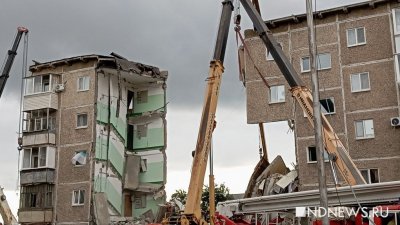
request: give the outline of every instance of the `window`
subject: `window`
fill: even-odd
[[[285,90],[284,85],[280,85],[276,86],[271,86],[270,89],[270,103],[274,103],[285,102]]]
[[[79,151],[75,152],[75,154],[71,161],[75,166],[79,166],[84,165],[86,164],[87,152],[88,151],[81,150],[83,151]]]
[[[46,130],[54,130],[55,128],[55,121],[57,119],[53,116],[49,116],[46,110],[34,110],[23,114],[25,115],[24,116],[23,123],[23,131],[26,132],[30,132]]]
[[[374,131],[373,120],[362,120],[358,121],[355,121],[356,139],[374,138]]]
[[[271,54],[270,53],[270,52],[267,48],[266,51],[266,59],[267,61],[271,61],[274,60]],[[278,45],[282,50],[283,48],[281,43],[278,43]]]
[[[398,9],[393,9],[393,12],[394,16],[393,14],[394,24],[393,22],[394,26],[394,33],[396,34],[400,34],[400,8],[396,8]]]
[[[146,172],[147,170],[147,159],[141,159],[140,170],[140,172]]]
[[[360,45],[362,45],[366,43],[365,32],[365,28],[363,27],[358,27],[360,28],[355,28],[347,29],[347,46],[350,47]]]
[[[350,75],[351,83],[351,92],[357,92],[366,91],[370,90],[370,85],[369,74],[368,72],[364,72],[362,73],[352,74]]]
[[[309,163],[313,163],[317,162],[317,154],[316,147],[314,146],[310,146],[309,148],[308,146],[307,153],[308,156],[307,161]],[[329,156],[326,150],[324,152],[324,161],[327,162],[329,161]]]
[[[84,128],[88,126],[87,115],[86,113],[82,114],[78,114],[77,117],[77,128]]]
[[[320,100],[321,108],[321,112],[325,115],[334,114],[335,112],[334,98],[332,96],[331,98],[323,99]]]
[[[134,203],[135,209],[146,208],[146,195],[144,194],[136,194],[134,197]]]
[[[24,149],[23,161],[23,165],[21,166],[25,169],[36,168],[45,167],[47,166],[46,162],[47,158],[47,148],[45,147],[32,147],[34,148]]]
[[[20,208],[41,208],[52,207],[53,205],[53,200],[52,202],[53,194],[52,196],[53,189],[53,185],[47,184],[38,184],[40,185],[36,185],[22,186],[21,189],[20,204]]]
[[[360,171],[366,182],[370,184],[373,183],[379,183],[379,176],[378,169],[361,169]]]
[[[74,190],[73,192],[72,201],[72,205],[75,206],[83,205],[84,204],[85,190]]]
[[[84,91],[89,90],[90,81],[90,77],[88,76],[82,76],[84,77],[79,77],[78,80],[78,91]]]
[[[139,104],[143,103],[147,103],[148,101],[148,91],[146,90],[144,91],[138,91],[137,94],[137,103]]]
[[[137,125],[137,138],[139,139],[147,137],[147,124],[143,124],[141,125]]]
[[[51,91],[51,87],[52,83],[55,83],[55,78],[53,75],[49,74],[50,75],[40,75],[31,77],[26,79],[25,84],[25,94],[27,95],[39,93],[47,92]]]
[[[396,71],[397,78],[397,82],[399,82],[400,84],[400,10],[398,7],[397,9],[393,9],[393,19],[394,31],[395,49],[395,60],[394,60]]]
[[[317,70],[331,69],[331,54],[329,53],[322,53],[317,55]],[[311,69],[310,61],[310,57],[308,56],[301,58],[301,72],[309,72]]]

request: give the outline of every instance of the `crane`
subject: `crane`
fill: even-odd
[[[5,63],[2,70],[0,74],[0,98],[2,94],[4,89],[13,63],[16,55],[17,55],[17,50],[21,39],[23,35],[28,33],[28,29],[23,27],[18,27],[17,29],[17,33],[13,44],[11,50],[9,50],[6,59]]]
[[[13,215],[5,196],[3,192],[3,188],[0,187],[0,214],[3,219],[4,223],[4,225],[13,225],[17,224],[17,221],[14,215]]]
[[[165,225],[169,224],[192,225],[206,225],[207,223],[201,214],[200,204],[202,191],[209,152],[212,134],[215,127],[215,118],[221,80],[224,69],[223,65],[229,28],[233,9],[233,0],[222,0],[222,9],[214,52],[213,58],[210,63],[209,74],[207,80],[207,84],[202,114],[196,147],[194,153],[191,176],[188,191],[187,199],[184,212],[180,216],[165,218],[162,223]],[[270,31],[265,24],[256,8],[250,0],[240,0],[240,2],[252,21],[254,28],[265,45],[269,50],[280,70],[290,86],[290,90],[293,96],[299,103],[312,126],[314,117],[313,108],[313,101],[311,92],[305,85],[285,55]],[[340,173],[346,182],[351,185],[362,184],[366,183],[363,177],[352,160],[349,154],[326,118],[322,115],[324,142],[325,147],[329,154],[331,154],[336,165]]]

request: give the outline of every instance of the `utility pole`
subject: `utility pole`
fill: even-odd
[[[328,203],[326,182],[326,178],[324,160],[324,153],[325,151],[322,134],[322,123],[320,103],[319,94],[319,86],[317,72],[317,61],[315,33],[314,26],[313,15],[313,11],[312,0],[306,0],[307,19],[309,39],[310,64],[312,83],[313,106],[314,116],[314,128],[315,138],[317,157],[317,161],[319,182],[320,200],[320,205],[324,210],[328,211]],[[322,219],[322,225],[329,225],[328,213],[325,213]]]

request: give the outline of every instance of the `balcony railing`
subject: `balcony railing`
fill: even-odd
[[[53,131],[55,130],[56,118],[54,117],[42,117],[38,118],[24,119],[23,124],[23,132],[33,132],[46,130]]]

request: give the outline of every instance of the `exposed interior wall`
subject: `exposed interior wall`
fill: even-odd
[[[129,151],[135,155],[140,156],[141,166],[137,174],[139,185],[137,189],[131,192],[132,204],[132,217],[149,217],[148,213],[156,217],[158,212],[159,204],[165,203],[166,199],[164,188],[166,180],[166,160],[165,156],[166,140],[166,124],[165,115],[166,111],[165,90],[165,86],[164,82],[160,82],[156,85],[152,85],[147,87],[143,86],[133,89],[133,105],[132,112],[129,116],[128,122],[131,130],[127,132],[131,134],[129,142],[130,146]]]
[[[122,203],[122,178],[124,171],[125,158],[124,156],[127,125],[126,124],[127,102],[126,97],[126,89],[124,83],[118,80],[118,76],[111,73],[97,73],[97,110],[96,145],[95,158],[96,162],[94,175],[95,179],[95,192],[104,192],[111,207],[109,209],[112,215],[122,215],[123,210]],[[118,101],[120,102],[118,107]]]

